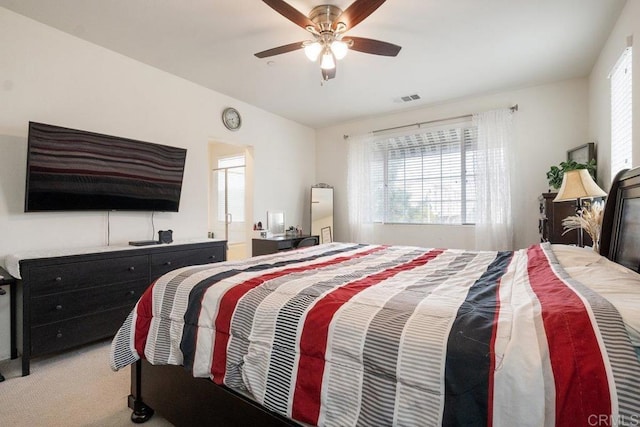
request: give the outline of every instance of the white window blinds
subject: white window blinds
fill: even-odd
[[[474,222],[476,201],[474,159],[477,146],[477,130],[468,122],[464,123],[409,131],[400,135],[376,138],[374,150],[370,159],[371,182],[370,187],[373,194],[372,206],[374,222],[424,224],[465,224]]]
[[[619,59],[610,76],[611,86],[611,168],[612,180],[621,169],[631,168],[632,164],[632,48],[628,47]]]

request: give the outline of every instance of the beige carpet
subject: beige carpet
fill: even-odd
[[[0,362],[0,371],[7,379],[0,383],[0,426],[62,426],[66,427],[75,426],[115,427],[136,425],[130,421],[130,411],[127,406],[127,398],[130,386],[130,372],[128,368],[113,373],[109,366],[109,352],[110,340],[48,357],[43,357],[32,360],[31,367],[31,376],[21,377],[21,359]],[[156,414],[143,426],[148,427],[170,426],[172,425]]]

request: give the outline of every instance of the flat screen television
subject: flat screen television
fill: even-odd
[[[40,123],[29,122],[25,203],[25,212],[103,210],[150,211],[178,212],[186,154],[186,149],[72,129]]]

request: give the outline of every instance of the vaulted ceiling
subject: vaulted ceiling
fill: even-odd
[[[388,0],[347,34],[381,40],[403,46],[397,57],[376,56],[352,51],[338,63],[336,78],[323,83],[319,64],[310,62],[301,50],[263,59],[256,58],[253,53],[310,38],[308,32],[289,21],[259,0],[0,0],[1,6],[91,42],[300,123],[317,128],[340,122],[472,96],[588,75],[625,2],[620,0]],[[346,10],[353,0],[327,0],[323,3],[309,0],[290,0],[289,4],[305,15],[316,5],[330,3]],[[404,103],[401,97],[418,94],[420,99]]]

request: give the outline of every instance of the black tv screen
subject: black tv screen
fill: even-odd
[[[50,211],[113,210],[178,212],[186,153],[186,149],[33,122],[29,122],[25,203],[25,212]]]

